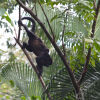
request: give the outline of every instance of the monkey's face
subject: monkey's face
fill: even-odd
[[[38,57],[37,56],[36,61],[39,66],[46,66],[47,67],[52,64],[52,60],[48,53],[46,53],[40,57]]]
[[[45,67],[46,65],[47,67],[52,64],[52,60],[49,54],[46,53],[45,57],[44,58]]]

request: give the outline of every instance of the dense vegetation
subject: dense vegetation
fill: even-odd
[[[100,85],[99,87],[100,81],[100,0],[0,0],[0,58],[0,100],[100,100]],[[28,52],[24,49],[22,49],[22,42],[28,40],[26,32],[22,30],[22,27],[18,26],[18,20],[25,16],[29,16],[35,19],[36,25],[36,32],[35,34],[39,36],[43,41],[50,51],[50,56],[52,57],[53,63],[49,68],[44,67],[44,68],[42,77],[39,77],[35,65],[35,61],[33,53]],[[30,22],[25,21],[25,23],[30,30],[31,25]]]

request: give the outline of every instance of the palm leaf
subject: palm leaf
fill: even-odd
[[[60,11],[60,10],[55,8],[54,10],[49,6],[47,6],[43,4],[42,6],[45,12],[47,17],[48,17],[50,24],[53,30],[54,34],[56,38],[56,40],[60,40],[61,36],[61,32],[63,31],[63,25],[65,24],[66,27],[65,32],[65,33],[70,32],[74,32],[79,34],[80,33],[87,35],[89,30],[88,30],[89,28],[86,22],[85,24],[84,21],[78,17],[76,16],[71,12],[67,13],[67,15],[67,17],[65,17],[66,14],[63,14],[64,11]],[[50,34],[51,32],[51,31],[49,27],[46,19],[40,6],[37,4],[36,7],[37,7],[36,9],[38,18],[42,21],[49,32]],[[45,39],[45,36],[41,35],[43,34],[43,30],[41,33],[39,31],[39,35],[43,37],[44,39],[42,39],[46,42],[44,43],[47,43],[47,39]],[[64,21],[65,19],[65,23]]]
[[[68,75],[67,70],[64,68],[61,70],[54,76],[53,77],[50,82],[48,86],[48,91],[50,92],[51,96],[53,99],[54,100],[64,100],[65,97],[67,99],[65,100],[69,99],[65,96],[71,96],[69,97],[74,98],[72,92],[73,94],[74,87],[73,89],[72,83],[69,76]]]
[[[88,68],[88,72],[87,72],[86,76],[82,85],[82,90],[84,91],[85,99],[88,100],[100,100],[100,61],[99,63],[96,59],[96,64],[95,69],[93,66],[89,66]]]
[[[56,75],[53,76],[48,86],[48,89],[47,89],[50,93],[52,98],[54,99],[52,100],[76,100],[75,97],[75,93],[74,88],[71,81],[66,69],[64,67],[63,69],[59,71]],[[83,96],[84,99],[87,100],[100,100],[100,62],[99,62],[96,60],[95,59],[96,65],[95,67],[91,66],[91,63],[88,67],[88,71],[85,77],[81,86],[81,92]],[[75,70],[75,75],[76,79],[78,79],[81,73],[81,70],[79,69],[78,68],[76,72]]]
[[[5,67],[2,67],[1,74],[0,74],[2,78],[2,79],[10,81],[13,81],[16,86],[22,91],[27,98],[29,97],[36,96],[41,96],[42,92],[43,92],[39,81],[38,80],[38,79],[32,68],[28,65],[23,63],[9,63],[3,66]]]

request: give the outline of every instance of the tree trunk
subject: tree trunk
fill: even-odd
[[[76,100],[85,100],[83,91],[80,89],[81,90],[77,93],[76,94]]]

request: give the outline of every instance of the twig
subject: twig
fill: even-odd
[[[88,50],[87,56],[86,57],[86,61],[84,66],[83,69],[80,79],[78,81],[79,87],[82,82],[86,74],[88,65],[90,60],[91,52],[91,46]]]
[[[94,8],[96,11],[96,0],[94,0],[93,3]]]
[[[86,74],[88,65],[90,60],[91,52],[91,47],[89,47],[88,52],[86,58],[85,64],[80,78],[78,81],[78,83],[80,86]],[[91,38],[95,37],[94,36],[96,24],[99,11],[100,7],[100,0],[98,2],[98,3],[95,13],[94,20],[92,26]]]
[[[61,51],[55,42],[54,39],[53,40],[51,36],[44,25],[33,12],[33,11],[24,5],[20,0],[16,0],[22,8],[30,14],[39,24],[42,28],[44,30],[45,34],[50,41],[57,52],[64,64],[69,74],[72,81],[72,83],[76,91],[77,94],[79,92],[79,88],[76,82],[75,77],[69,65],[66,60]]]
[[[66,58],[66,53],[64,41],[64,37],[65,27],[65,20],[64,23],[62,34],[62,43],[63,53]]]
[[[53,31],[49,21],[47,16],[40,2],[38,1],[41,8],[44,14],[48,24],[51,31],[51,33],[53,37],[54,41],[55,39],[54,32]]]
[[[17,34],[15,26],[13,26],[14,28],[16,38],[17,36]],[[15,45],[16,45],[16,44],[15,43]]]
[[[95,29],[96,25],[97,19],[99,12],[100,4],[100,0],[98,2],[98,3],[95,13],[94,19],[92,27],[92,31],[91,38],[95,37],[94,36]]]
[[[36,6],[36,2],[35,0],[35,6],[34,4],[35,7],[35,11],[37,17],[37,10]]]
[[[21,20],[21,8],[19,4],[19,20]],[[21,27],[21,25],[19,25],[19,30],[18,34],[19,32],[18,36],[18,40],[20,40],[20,35],[21,31],[20,33]]]

